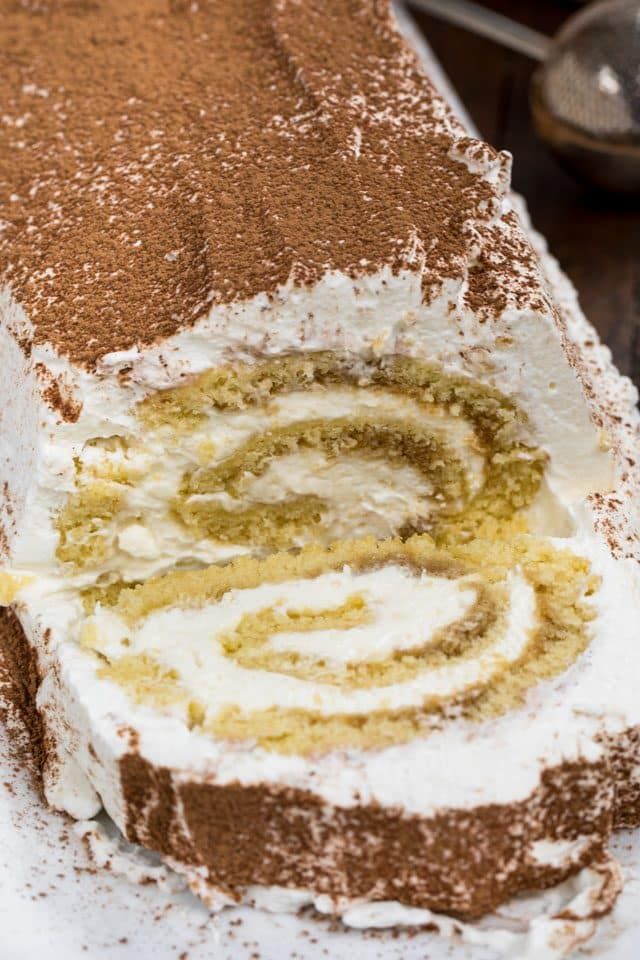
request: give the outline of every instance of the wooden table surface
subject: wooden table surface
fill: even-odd
[[[579,291],[583,310],[612,350],[619,369],[640,384],[640,202],[596,194],[572,180],[535,137],[528,109],[528,84],[534,65],[527,59],[462,30],[440,22],[427,15],[411,11],[485,139],[498,148],[509,150],[514,156],[513,187],[525,196],[535,226],[546,236],[551,249]],[[562,0],[484,0],[484,4],[551,35],[578,6]]]

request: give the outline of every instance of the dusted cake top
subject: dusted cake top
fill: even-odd
[[[404,268],[420,272],[427,303],[447,278],[460,280],[464,303],[477,313],[500,311],[510,299],[540,307],[543,296],[531,250],[499,203],[508,179],[508,159],[463,134],[391,21],[387,3],[373,0],[257,0],[181,2],[174,0],[100,0],[89,2],[0,0],[3,33],[0,39],[0,207],[0,271],[32,323],[35,342],[50,342],[70,360],[90,367],[106,353],[154,343],[192,325],[215,305],[274,293],[286,282],[310,284],[334,269],[353,277]]]

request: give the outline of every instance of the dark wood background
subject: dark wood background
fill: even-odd
[[[550,248],[578,289],[584,311],[612,349],[617,366],[640,386],[640,202],[596,194],[572,180],[534,136],[528,108],[528,85],[534,65],[527,59],[490,42],[413,10],[414,16],[485,139],[498,148],[508,149],[514,156],[513,187],[526,198],[534,225],[547,237]],[[577,5],[559,0],[484,0],[485,5],[552,35],[567,17],[578,9]]]

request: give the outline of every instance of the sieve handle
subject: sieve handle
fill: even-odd
[[[461,27],[495,41],[510,49],[523,54],[537,61],[544,61],[548,55],[551,43],[550,38],[543,34],[469,0],[408,0],[409,5],[443,20]]]

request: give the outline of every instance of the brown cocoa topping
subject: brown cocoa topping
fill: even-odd
[[[0,0],[0,95],[3,117],[0,127],[0,271],[34,324],[36,342],[48,341],[74,361],[90,366],[108,352],[152,344],[196,323],[214,304],[244,300],[262,292],[273,295],[288,279],[311,284],[331,268],[356,277],[388,267],[422,270],[425,298],[439,290],[445,277],[462,277],[477,237],[468,224],[490,223],[495,212],[495,189],[451,149],[460,133],[391,20],[386,0],[200,0],[196,3],[138,0],[93,2]],[[481,279],[482,260],[475,266],[473,302],[492,309],[501,302]],[[496,160],[492,149],[464,138],[466,157]]]
[[[310,792],[269,784],[243,785],[239,783],[175,782],[169,770],[153,766],[137,754],[128,754],[121,759],[121,778],[127,813],[127,834],[130,839],[194,867],[206,867],[211,884],[238,898],[246,886],[257,883],[310,889],[336,897],[389,899],[472,918],[492,910],[518,891],[551,885],[601,857],[612,826],[613,787],[606,764],[570,763],[543,771],[539,788],[527,800],[507,805],[489,804],[465,810],[446,809],[428,819],[371,803],[349,807],[330,806]],[[529,851],[534,840],[569,840],[589,836],[580,858],[571,867],[559,869],[536,862]]]
[[[1,608],[0,613],[0,723],[10,736],[14,759],[21,766],[30,770],[38,784],[45,757],[43,725],[35,701],[39,680],[36,657],[26,638],[19,621],[11,609]]]

